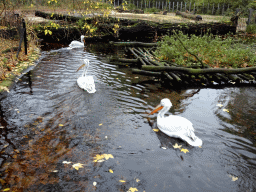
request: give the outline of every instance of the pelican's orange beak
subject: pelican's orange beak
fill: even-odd
[[[161,105],[156,106],[149,114],[150,115],[151,115],[157,112],[163,108],[163,106]]]
[[[83,64],[77,69],[76,73],[77,72],[86,65],[84,64]]]

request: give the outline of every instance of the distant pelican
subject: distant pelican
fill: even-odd
[[[191,122],[185,118],[180,116],[172,115],[168,116],[164,116],[166,112],[170,109],[172,105],[171,101],[167,98],[163,99],[162,99],[160,104],[154,108],[154,110],[148,115],[151,115],[160,110],[162,110],[158,113],[157,118],[157,125],[160,130],[164,133],[171,137],[179,138],[186,141],[189,144],[193,146],[202,146],[202,140],[197,137],[194,133],[194,129]]]
[[[75,40],[70,43],[69,46],[70,49],[75,48],[80,48],[84,47],[84,35],[81,35],[81,42]]]
[[[96,92],[93,76],[87,76],[86,73],[89,67],[89,60],[84,58],[83,63],[78,69],[76,72],[77,72],[82,68],[84,67],[84,72],[83,70],[82,76],[81,76],[77,79],[77,83],[80,88],[85,90],[89,93],[94,93]]]

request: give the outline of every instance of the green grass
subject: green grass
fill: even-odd
[[[211,67],[222,68],[226,67],[229,68],[231,67],[234,68],[250,66],[254,66],[256,60],[255,49],[254,51],[247,46],[241,46],[241,43],[235,43],[235,39],[229,36],[224,39],[222,37],[210,35],[210,36],[205,35],[201,37],[201,36],[192,35],[189,39],[188,35],[184,35],[181,31],[177,34],[179,38],[190,52],[194,54],[205,64]],[[159,42],[159,46],[155,52],[159,59],[165,60],[176,63],[182,66],[189,66],[200,63],[196,58],[187,52],[175,36],[176,35],[170,36],[165,36],[161,42]]]

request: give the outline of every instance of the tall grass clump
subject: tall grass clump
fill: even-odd
[[[155,53],[159,59],[177,63],[182,66],[190,66],[196,64],[200,64],[200,61],[197,60],[196,57],[190,54],[191,53],[197,56],[204,64],[214,68],[236,68],[241,67],[254,66],[256,60],[255,49],[254,51],[249,48],[243,48],[247,46],[241,46],[241,44],[235,43],[233,38],[229,36],[223,38],[220,36],[207,35],[201,36],[191,35],[190,37],[180,32],[176,36],[175,34],[171,36],[165,36],[159,44],[158,48],[156,49]],[[183,42],[182,45],[178,38]],[[183,47],[184,44],[188,51]]]

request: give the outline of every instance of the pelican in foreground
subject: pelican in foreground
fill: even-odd
[[[179,138],[185,141],[189,144],[193,146],[202,146],[202,140],[197,137],[194,133],[194,129],[191,122],[187,119],[183,117],[174,115],[166,116],[164,116],[166,112],[170,109],[172,105],[171,101],[167,98],[161,100],[160,104],[153,109],[153,111],[148,115],[151,115],[155,113],[160,110],[160,111],[157,116],[157,125],[160,130],[167,135],[171,137]]]
[[[81,35],[81,42],[75,40],[70,43],[69,46],[70,49],[75,48],[80,48],[84,47],[84,35]]]
[[[80,88],[85,90],[89,93],[94,93],[96,92],[95,85],[94,81],[93,76],[90,76],[86,75],[87,71],[89,67],[89,60],[84,58],[83,63],[78,69],[76,72],[77,72],[81,69],[84,68],[84,70],[82,74],[82,76],[81,76],[77,79],[77,83]]]

